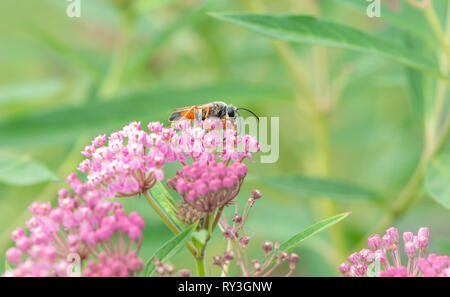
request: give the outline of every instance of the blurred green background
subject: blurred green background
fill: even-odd
[[[68,2],[60,0],[1,0],[0,5],[0,192],[0,263],[4,263],[4,251],[13,244],[9,235],[12,229],[23,224],[28,217],[28,206],[33,200],[55,201],[57,189],[64,186],[65,175],[74,171],[82,157],[79,151],[96,135],[118,130],[132,120],[147,122],[158,120],[165,122],[172,108],[220,100],[251,109],[261,116],[280,118],[280,154],[277,163],[261,164],[258,157],[249,166],[249,175],[239,196],[240,205],[245,203],[252,188],[258,188],[265,194],[252,210],[248,223],[248,231],[255,235],[250,244],[252,256],[262,258],[262,240],[283,241],[315,222],[328,216],[348,211],[353,213],[336,227],[303,243],[295,251],[301,256],[294,275],[303,276],[338,275],[337,267],[388,211],[392,201],[399,195],[417,164],[423,149],[422,98],[417,99],[417,73],[385,58],[347,50],[299,43],[291,45],[266,38],[210,16],[208,12],[285,12],[316,15],[412,48],[417,47],[425,54],[436,41],[423,15],[403,1],[383,1],[382,18],[368,18],[365,13],[366,1],[302,0],[253,1],[247,0],[81,0],[81,18],[70,18],[65,14]],[[424,225],[431,228],[432,239],[431,252],[449,253],[450,213],[422,190],[419,194],[407,210],[391,221],[402,231],[415,231]],[[147,221],[141,257],[147,258],[172,235],[142,198],[133,198],[123,201],[129,211],[137,210]],[[346,193],[328,196],[320,192],[322,179],[316,179],[319,191],[312,190],[308,179],[319,177],[352,185]],[[312,116],[301,92],[308,87],[323,116],[321,123]],[[194,260],[184,251],[172,260],[178,268],[194,268]],[[217,233],[209,248],[209,256],[225,251],[225,241]],[[435,1],[441,22],[445,21],[446,1]],[[166,167],[166,177],[173,176],[177,165]],[[280,188],[278,180],[292,180],[290,186]],[[421,82],[426,81],[434,88],[435,79],[421,76]],[[299,85],[297,71],[303,71],[304,85]]]

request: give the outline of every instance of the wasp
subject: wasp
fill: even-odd
[[[238,108],[232,105],[229,105],[224,102],[217,101],[211,103],[186,107],[175,109],[172,113],[169,118],[169,122],[175,122],[181,120],[191,120],[191,123],[194,119],[197,120],[204,120],[210,117],[214,117],[223,120],[229,119],[234,121],[238,115],[240,117],[239,110],[244,110],[249,112],[256,117],[259,122],[259,117],[253,112],[245,108]]]

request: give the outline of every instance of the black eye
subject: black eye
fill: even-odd
[[[233,107],[228,107],[227,110],[227,114],[229,117],[233,117],[235,116],[235,112]]]

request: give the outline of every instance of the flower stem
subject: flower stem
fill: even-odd
[[[179,228],[175,225],[154,199],[153,198],[148,191],[147,191],[143,193],[143,194],[149,204],[155,211],[158,215],[171,231],[175,234],[179,234],[180,232]],[[194,247],[193,247],[191,243],[186,243],[186,247],[195,258],[196,254],[196,251]]]
[[[196,259],[196,263],[198,275],[200,277],[206,277],[206,265],[204,256]]]
[[[423,9],[428,20],[438,40],[442,47],[444,54],[446,55],[447,61],[450,61],[450,46],[445,36],[445,34],[439,22],[439,20],[436,14],[432,4],[431,0],[428,5],[426,5]]]

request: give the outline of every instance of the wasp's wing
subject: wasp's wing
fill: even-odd
[[[194,115],[196,109],[200,111],[200,112],[204,109],[213,107],[212,106],[211,102],[210,104],[208,104],[193,106],[184,107],[175,109],[172,113],[169,118],[169,122],[177,121],[183,119],[194,119]]]

